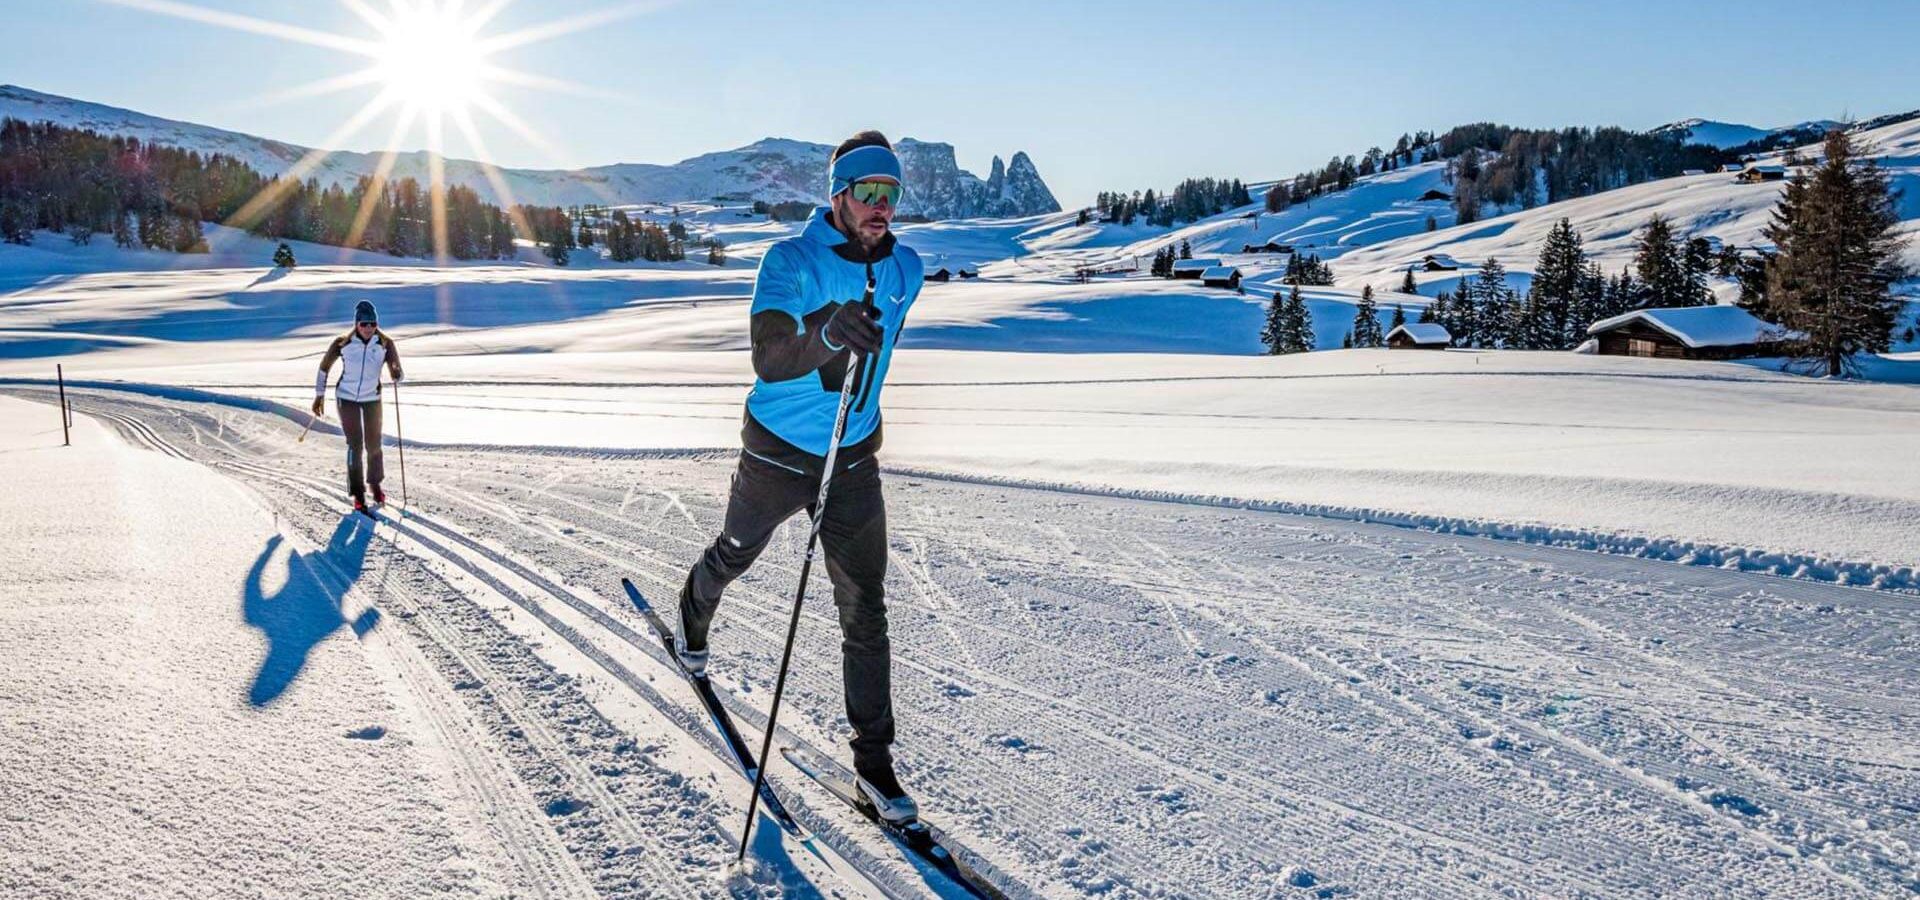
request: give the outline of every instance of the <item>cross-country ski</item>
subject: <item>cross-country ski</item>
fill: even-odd
[[[850,774],[796,748],[782,746],[781,753],[796,769],[815,781],[835,797],[877,825],[904,848],[976,897],[992,900],[1005,900],[1006,895],[969,863],[956,854],[945,835],[923,819],[916,818],[902,822],[896,822],[883,817],[878,807],[861,789]]]
[[[770,784],[758,780],[759,765],[751,748],[738,730],[707,676],[689,671],[680,663],[674,648],[673,633],[631,581],[623,578],[622,585],[629,599],[661,640],[669,658],[694,691],[705,713],[710,719],[739,770],[750,781],[755,781],[766,812],[779,823],[783,830],[799,839],[808,839],[810,835],[790,814]]]

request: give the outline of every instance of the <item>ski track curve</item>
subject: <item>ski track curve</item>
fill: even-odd
[[[1900,595],[1559,548],[1267,512],[1186,506],[890,473],[891,570],[902,772],[940,824],[1001,868],[1015,896],[1652,896],[1680,894],[1859,897],[1920,890],[1920,707],[1920,610]],[[435,447],[413,453],[416,518],[384,528],[392,541],[466,571],[475,588],[581,624],[587,646],[613,641],[661,662],[648,634],[602,584],[628,573],[654,593],[671,592],[722,517],[728,464],[709,455],[603,458]],[[580,691],[540,662],[539,648],[505,633],[477,642],[460,629],[490,624],[484,604],[414,587],[425,568],[384,590],[423,650],[402,676],[422,685],[472,677],[496,705],[488,732],[524,734],[513,762],[475,758],[458,766],[546,773],[589,802],[576,814],[617,845],[660,837],[621,804],[659,783],[612,781],[571,757],[582,731],[554,724],[572,716],[616,743],[622,736],[582,698],[557,720],[547,695]],[[82,388],[75,408],[104,417],[132,441],[175,456],[226,465],[279,508],[322,521],[338,488],[299,473],[337,470],[333,439],[296,446],[286,419]],[[790,521],[720,609],[715,675],[743,723],[761,726],[805,534]],[[818,750],[841,742],[836,623],[823,587],[810,599],[781,731]],[[817,830],[889,895],[913,896],[915,886],[861,830],[830,821]],[[581,853],[544,857],[532,827],[513,826],[508,851],[567,895],[563,861],[589,874],[603,895],[619,885]],[[445,705],[423,714],[450,747],[465,731]],[[680,515],[631,502],[642,485],[670,496]],[[508,782],[466,776],[459,781],[501,797]],[[1313,888],[1290,887],[1294,865],[1316,873]],[[642,867],[623,873],[651,885],[671,876]],[[794,806],[820,813],[803,790]]]

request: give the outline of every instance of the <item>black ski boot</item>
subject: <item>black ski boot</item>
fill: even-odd
[[[916,820],[919,815],[917,805],[897,780],[890,763],[883,761],[873,762],[856,760],[857,785],[864,797],[872,803],[880,817],[891,824],[900,825]]]

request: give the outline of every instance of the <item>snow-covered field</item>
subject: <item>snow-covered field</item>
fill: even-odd
[[[1306,290],[1322,346],[1338,345],[1362,284],[1387,287],[1422,253],[1501,259],[1524,277],[1545,226],[1567,214],[1610,268],[1652,210],[1744,244],[1777,190],[1709,176],[1670,180],[1452,228],[1437,164],[1422,163],[1271,217],[1235,212],[1175,229],[1074,224],[1074,214],[905,226],[901,237],[936,266],[979,268],[982,278],[928,286],[900,348],[884,403],[901,770],[928,812],[1011,897],[1664,896],[1893,896],[1920,890],[1920,606],[1919,355],[1874,359],[1866,382],[1782,375],[1771,363],[1694,363],[1544,353],[1348,351],[1265,357],[1257,337],[1281,258],[1236,250],[1275,237],[1334,260],[1341,286]],[[718,527],[751,373],[744,334],[755,259],[795,226],[745,219],[727,205],[687,205],[685,220],[730,242],[731,264],[614,265],[583,253],[565,270],[523,259],[446,267],[300,244],[292,272],[265,269],[274,244],[214,226],[209,256],[128,252],[43,234],[33,247],[0,246],[0,454],[11,467],[0,588],[0,896],[960,896],[780,762],[771,775],[817,837],[802,843],[760,829],[747,874],[728,876],[747,790],[617,585],[622,575],[665,598]],[[402,344],[409,514],[372,523],[342,513],[338,430],[325,421],[298,443],[316,357],[364,297]],[[715,678],[757,739],[805,533],[794,521],[721,609]],[[837,635],[816,578],[780,740],[841,756]],[[1247,294],[1114,272],[1180,239],[1247,269]],[[74,448],[62,448],[49,379],[59,363],[78,412]],[[1413,317],[1426,298],[1382,293]]]
[[[1910,597],[1740,572],[1338,520],[1026,489],[896,473],[888,479],[901,766],[932,817],[989,862],[1011,896],[1674,895],[1866,896],[1904,890],[1915,878],[1915,610]],[[951,894],[789,770],[773,776],[819,837],[803,847],[761,833],[753,878],[724,880],[746,784],[732,777],[653,642],[616,594],[622,575],[663,596],[718,524],[731,458],[721,453],[586,455],[412,447],[409,517],[368,528],[339,510],[335,449],[279,415],[109,391],[79,390],[77,411],[154,453],[130,451],[90,425],[63,451],[53,407],[7,403],[7,447],[24,484],[84,484],[63,516],[46,490],[18,492],[20,547],[62,547],[6,566],[10,602],[5,693],[34,736],[7,744],[0,852],[33,862],[3,887],[24,897],[216,894],[492,895],[537,881],[559,896]],[[761,721],[804,530],[794,522],[721,609],[716,676],[747,723]],[[843,738],[832,615],[818,593],[804,622],[785,724],[793,741],[831,752]],[[352,852],[330,853],[305,820],[326,820],[333,843],[381,847],[380,868],[361,871]],[[183,575],[132,585],[115,555],[144,554]],[[216,756],[244,742],[300,742],[298,753]],[[217,854],[190,853],[181,834],[230,836]],[[337,807],[377,824],[338,828]]]

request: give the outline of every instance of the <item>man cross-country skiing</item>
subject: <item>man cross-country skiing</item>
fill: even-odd
[[[383,454],[381,444],[381,369],[384,365],[396,386],[403,378],[395,341],[378,329],[376,308],[371,301],[361,300],[356,304],[352,331],[331,341],[319,364],[312,411],[316,417],[324,416],[324,401],[329,370],[336,360],[342,363],[342,372],[336,386],[336,403],[347,444],[347,482],[355,511],[366,512],[366,487],[371,487],[375,504],[385,503]]]
[[[917,807],[894,776],[890,748],[896,736],[890,696],[890,647],[883,584],[887,563],[885,508],[875,454],[881,443],[880,391],[907,312],[919,294],[924,271],[917,253],[897,243],[889,227],[903,192],[901,164],[883,134],[867,130],[843,142],[830,157],[829,206],[816,208],[801,235],[773,244],[760,264],[751,305],[750,331],[756,382],[746,401],[741,452],[721,533],[693,567],[680,594],[676,652],[690,672],[703,674],[709,657],[709,630],[724,589],[753,563],[780,522],[815,503],[850,357],[862,357],[819,531],[842,631],[843,679],[858,785],[886,820],[899,823],[917,818]],[[872,284],[872,306],[861,302]]]

